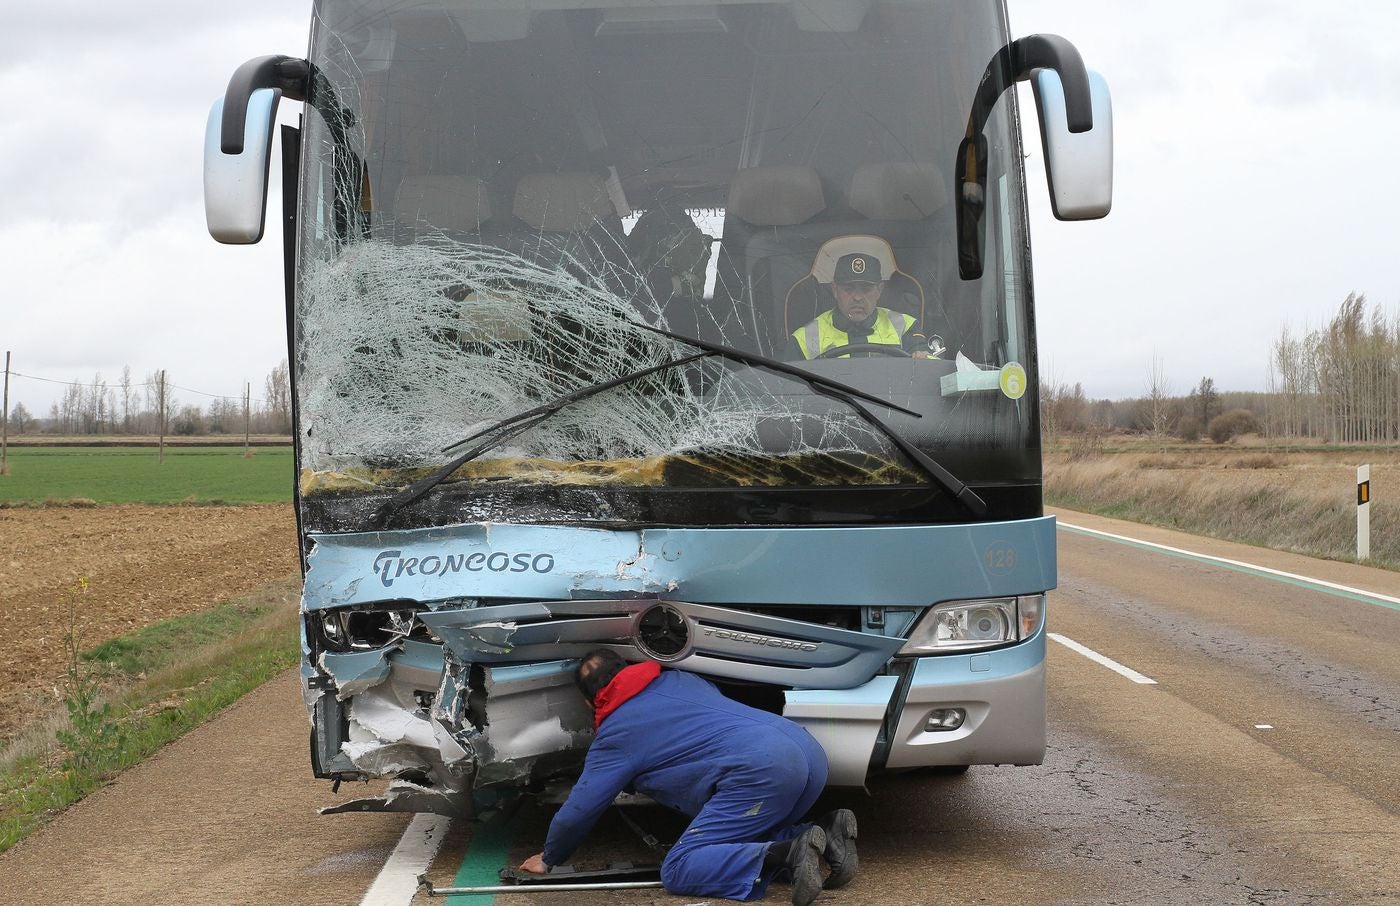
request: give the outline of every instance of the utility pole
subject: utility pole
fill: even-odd
[[[3,401],[0,405],[0,476],[9,475],[7,460],[8,418],[9,411],[8,398],[11,352],[7,350],[5,357],[5,369],[4,378]]]
[[[244,458],[249,458],[250,410],[250,383],[245,381],[244,407],[245,423],[245,435]]]
[[[166,423],[166,371],[162,368],[158,373],[158,421],[159,437],[158,462],[163,465],[163,452]]]

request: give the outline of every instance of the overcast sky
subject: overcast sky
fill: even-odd
[[[1395,88],[1393,40],[1400,31],[1400,2],[1325,4],[1297,0],[1152,0],[1142,2],[1011,0],[1013,33],[1057,32],[1077,44],[1090,67],[1106,75],[1113,93],[1116,147],[1114,211],[1104,221],[1062,224],[1050,217],[1036,132],[1028,128],[1032,229],[1042,377],[1083,385],[1093,398],[1141,395],[1154,353],[1179,394],[1207,375],[1223,390],[1265,388],[1270,344],[1284,324],[1300,330],[1322,325],[1351,290],[1400,313],[1400,268],[1394,210],[1400,205],[1400,95]],[[179,387],[236,396],[248,379],[257,398],[264,375],[285,355],[279,242],[275,219],[258,247],[220,246],[207,237],[202,211],[201,152],[207,110],[237,65],[256,54],[305,54],[311,4],[279,0],[204,5],[162,0],[54,0],[8,5],[0,32],[0,241],[4,265],[0,313],[0,350],[13,350],[15,370],[29,376],[90,380],[97,371],[112,384],[128,363],[139,378],[162,367]],[[59,388],[15,379],[10,398],[44,415]],[[209,402],[193,392],[176,391],[181,402]]]

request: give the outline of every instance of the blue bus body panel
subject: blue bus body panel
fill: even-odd
[[[983,524],[820,528],[771,527],[608,530],[573,527],[490,524],[347,534],[314,534],[302,602],[306,610],[398,599],[429,601],[466,597],[551,600],[612,595],[654,595],[711,604],[917,606],[948,600],[1041,593],[1056,585],[1054,516],[1026,520]]]

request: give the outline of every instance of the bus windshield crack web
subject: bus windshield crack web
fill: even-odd
[[[375,240],[352,243],[336,258],[307,268],[299,314],[304,367],[300,387],[308,464],[315,470],[431,468],[451,460],[442,450],[479,427],[583,387],[694,352],[693,348],[647,329],[643,322],[669,327],[644,279],[614,264],[600,268],[541,233],[524,254],[440,237],[408,246]],[[714,362],[666,370],[577,402],[481,457],[546,482],[551,472],[567,471],[575,477],[616,472],[619,460],[631,464],[633,484],[658,484],[659,476],[641,474],[673,458],[702,457],[755,479],[759,461],[768,462],[773,484],[783,482],[770,462],[776,457],[877,456],[904,472],[888,441],[839,404],[787,386],[785,397],[769,392],[749,369]]]

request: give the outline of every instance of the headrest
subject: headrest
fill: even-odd
[[[820,179],[815,168],[804,166],[784,166],[780,167],[758,167],[738,170],[731,184],[725,212],[755,226],[789,226],[803,223],[823,210],[826,206]]]
[[[858,168],[852,177],[849,200],[851,208],[868,219],[878,220],[916,221],[927,218],[947,203],[948,192],[938,167],[931,163],[905,163],[865,164]]]
[[[525,175],[518,183],[514,200],[514,215],[532,228],[550,231],[581,231],[591,228],[600,219],[617,219],[617,213],[608,193],[606,180],[597,174],[586,172],[549,172]]]
[[[816,253],[810,274],[820,283],[832,283],[836,263],[847,255],[858,254],[878,260],[880,271],[884,279],[888,279],[898,269],[894,254],[889,243],[881,237],[871,235],[854,234],[836,237],[825,242]]]
[[[437,175],[406,176],[400,183],[395,200],[393,214],[397,220],[407,223],[422,222],[443,230],[467,232],[479,232],[482,223],[490,219],[492,213],[489,196],[484,183],[479,180],[461,176]]]

